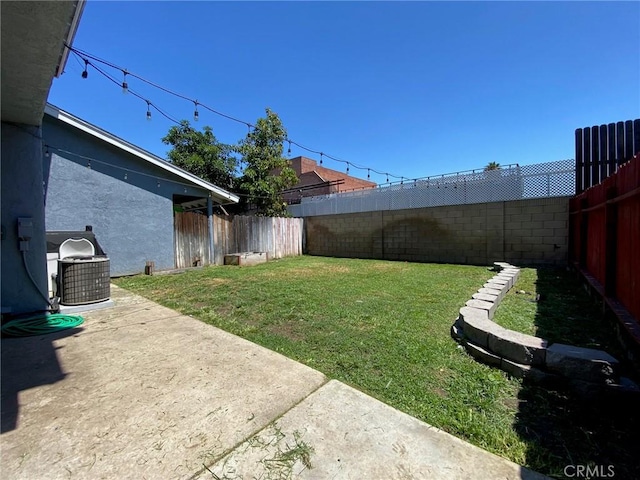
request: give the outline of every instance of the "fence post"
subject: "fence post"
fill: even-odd
[[[599,139],[600,141],[599,129],[598,125],[591,128],[591,185],[596,185],[600,183],[603,179],[599,177],[600,171],[599,163],[600,153],[600,146]]]
[[[608,140],[607,131],[607,125],[604,124],[599,127],[599,141],[600,145],[598,163],[599,163],[600,179],[602,181],[608,177],[607,166]]]
[[[580,128],[575,130],[575,164],[575,182],[576,180],[575,193],[576,195],[582,192],[583,190],[582,184],[583,180],[583,167],[584,163],[583,154],[583,130]]]
[[[633,121],[633,154],[632,156],[640,152],[640,119],[637,119]]]
[[[591,127],[587,127],[583,129],[584,133],[583,142],[584,140],[583,151],[583,189],[585,190],[592,186],[591,175]]]
[[[609,123],[607,135],[608,139],[608,162],[607,175],[609,176],[616,172],[616,167],[616,123]]]
[[[625,151],[624,162],[631,160],[633,157],[635,152],[633,150],[634,148],[633,121],[629,120],[625,122]]]
[[[615,185],[608,188],[606,192],[605,221],[605,280],[604,284],[605,296],[610,297],[616,297],[616,274],[617,252],[617,205],[614,201],[617,195],[617,189]]]
[[[620,165],[624,164],[624,157],[625,153],[624,150],[625,146],[624,137],[624,122],[621,121],[616,123],[616,152],[615,171],[617,171]]]
[[[214,265],[215,263],[214,233],[213,208],[211,194],[209,194],[207,198],[207,206],[208,228],[209,252],[209,260],[208,264]]]
[[[588,200],[586,197],[579,200],[579,229],[580,227],[579,254],[578,259],[580,268],[586,268],[587,262],[588,233],[588,212],[583,211],[588,208]]]

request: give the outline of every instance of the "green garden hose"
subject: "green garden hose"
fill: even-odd
[[[81,325],[84,321],[83,317],[76,315],[54,314],[44,314],[25,318],[15,319],[2,325],[1,330],[3,335],[18,337],[48,334],[72,328]]]

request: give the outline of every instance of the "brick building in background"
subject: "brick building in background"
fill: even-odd
[[[302,197],[307,197],[354,190],[357,189],[368,189],[377,187],[376,183],[351,176],[345,173],[318,165],[316,161],[306,157],[299,156],[290,160],[291,165],[300,181],[295,185],[283,193],[283,198],[290,203],[298,203]]]

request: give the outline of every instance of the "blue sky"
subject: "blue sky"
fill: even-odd
[[[529,164],[573,158],[575,128],[637,118],[640,112],[640,2],[136,2],[87,2],[74,42],[74,46],[226,114],[254,124],[268,106],[279,115],[293,141],[351,162],[409,178],[480,168],[489,162]],[[81,79],[82,63],[71,55],[63,75],[53,81],[49,102],[164,158],[168,149],[160,140],[173,124],[154,111],[152,122],[145,121],[146,103],[128,94],[90,68],[88,79]],[[175,118],[190,120],[195,127],[210,125],[220,142],[235,143],[246,135],[247,127],[201,109],[199,123],[192,122],[194,104],[150,88],[129,76],[128,85]],[[291,156],[319,157],[294,147]],[[327,160],[325,166],[344,171],[345,165]],[[351,168],[351,173],[366,178],[367,172]],[[105,69],[121,81],[122,71]],[[374,181],[384,182],[386,178],[371,174]]]

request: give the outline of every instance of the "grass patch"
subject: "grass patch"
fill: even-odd
[[[603,319],[603,315],[583,288],[575,275],[564,269],[546,267],[548,268],[523,268],[516,286],[510,290],[500,304],[495,314],[494,321],[505,328],[544,338],[551,343],[561,343],[604,350],[619,358],[624,358],[613,331]]]
[[[599,458],[591,455],[602,444],[599,435],[590,435],[590,443],[563,439],[584,436],[580,428],[586,423],[556,422],[563,419],[561,412],[547,412],[547,408],[570,408],[563,399],[557,399],[472,359],[450,337],[450,328],[460,308],[493,273],[482,267],[426,264],[313,257],[294,257],[248,268],[228,267],[210,267],[177,275],[140,276],[117,279],[115,283],[169,307],[279,352],[359,389],[402,411],[499,455],[547,474],[556,474],[577,459],[588,461]],[[550,434],[557,442],[545,442],[540,439]],[[550,417],[552,423],[539,423]]]
[[[525,381],[518,396],[520,404],[514,427],[529,444],[526,460],[530,466],[562,479],[564,465],[612,465],[618,478],[640,478],[640,471],[635,455],[640,449],[637,433],[640,423],[635,412],[638,407],[619,402],[592,402],[571,391],[552,391],[540,388]],[[583,288],[575,275],[565,269],[551,268],[523,268],[517,283],[504,298],[496,311],[494,321],[506,328],[543,338],[552,343],[561,343],[604,350],[623,361],[624,357],[613,331],[604,318],[601,311]]]

